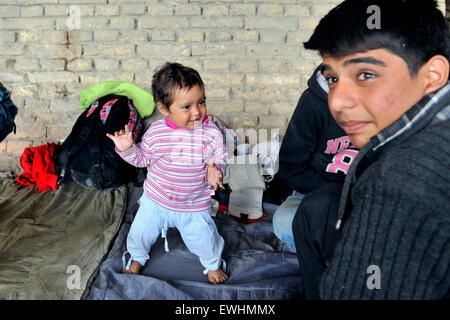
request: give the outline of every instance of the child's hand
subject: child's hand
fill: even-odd
[[[129,125],[125,125],[125,130],[122,130],[114,132],[114,135],[107,133],[106,132],[106,136],[113,140],[114,143],[117,149],[121,152],[123,152],[132,147],[134,142],[133,140],[131,131],[129,131],[128,126]]]
[[[209,164],[207,168],[207,174],[206,172],[207,178],[207,182],[214,187],[214,190],[216,190],[223,187],[223,176],[221,170],[217,168],[211,160],[210,160]]]

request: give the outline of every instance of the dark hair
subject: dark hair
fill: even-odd
[[[435,0],[346,0],[330,11],[319,23],[310,39],[303,44],[306,49],[318,50],[321,55],[328,54],[334,57],[338,57],[380,48],[385,49],[402,58],[407,63],[411,77],[415,76],[420,68],[425,63],[435,55],[441,55],[450,60],[449,47],[449,30],[443,15],[438,8]],[[380,28],[369,28],[368,20],[374,12],[368,14],[368,8],[373,5],[378,6],[380,15]]]
[[[167,108],[172,104],[173,94],[176,90],[186,87],[189,89],[196,85],[197,85],[201,88],[205,88],[203,82],[198,72],[192,68],[186,67],[178,63],[170,63],[168,62],[158,70],[154,75],[152,81],[152,91],[155,103],[160,102]]]

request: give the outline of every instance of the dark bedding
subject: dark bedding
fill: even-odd
[[[141,275],[125,274],[120,273],[122,266],[122,255],[126,247],[126,236],[138,207],[137,201],[142,193],[142,188],[136,188],[129,194],[128,205],[124,220],[115,240],[112,248],[95,275],[90,279],[90,283],[81,299],[160,299],[235,300],[300,299],[302,295],[302,284],[296,254],[273,235],[271,219],[276,206],[264,203],[264,209],[268,216],[256,222],[247,225],[236,221],[230,217],[219,213],[214,219],[220,233],[225,241],[223,257],[227,264],[228,281],[219,285],[213,285],[209,283],[197,256],[190,253],[181,239],[179,232],[173,228],[168,230],[167,237],[170,251],[165,253],[163,238],[159,238],[150,251],[150,258]]]

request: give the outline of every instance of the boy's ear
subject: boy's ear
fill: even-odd
[[[421,71],[424,72],[425,80],[425,94],[427,94],[437,90],[444,86],[447,82],[449,77],[449,62],[444,56],[440,55],[435,55],[427,62],[422,66]]]
[[[161,114],[165,116],[168,116],[170,112],[169,111],[161,102],[157,102],[156,105]]]

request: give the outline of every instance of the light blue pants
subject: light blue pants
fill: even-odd
[[[297,210],[301,202],[305,195],[294,191],[292,195],[286,198],[286,199],[278,208],[274,213],[272,222],[273,224],[274,233],[279,239],[285,243],[291,248],[295,250],[295,246],[292,229],[292,223],[295,216]]]
[[[160,234],[165,238],[167,230],[170,227],[176,227],[179,231],[183,240],[190,252],[199,256],[201,264],[205,267],[204,274],[211,270],[217,270],[221,266],[222,260],[221,258],[224,245],[224,241],[218,232],[209,210],[202,213],[183,213],[172,211],[162,207],[143,194],[140,200],[140,206],[133,221],[127,237],[127,251],[131,256],[125,268],[128,270],[132,260],[136,261],[143,266],[144,266],[149,258],[149,254],[151,247],[155,242]],[[167,239],[165,239],[165,251],[169,251]],[[124,257],[123,261],[125,265]]]

